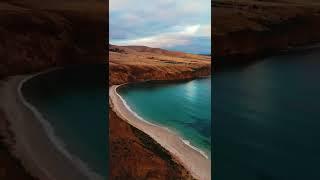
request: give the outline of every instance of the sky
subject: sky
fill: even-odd
[[[151,47],[167,49],[199,54],[210,54],[211,50],[211,0],[109,0],[109,30],[109,40],[111,44],[120,45],[142,45]]]

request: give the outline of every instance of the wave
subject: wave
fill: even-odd
[[[67,150],[66,145],[56,134],[53,127],[48,120],[46,120],[43,116],[38,110],[38,109],[25,99],[22,92],[23,85],[28,81],[36,77],[37,76],[42,75],[56,70],[63,69],[61,68],[55,68],[49,70],[32,75],[24,79],[20,82],[17,90],[18,92],[19,97],[24,105],[32,111],[32,112],[39,121],[51,142],[57,149],[60,152],[78,169],[82,172],[84,176],[91,180],[103,180],[104,178],[100,175],[95,172],[84,162],[78,157],[72,154]]]
[[[144,119],[140,116],[134,111],[133,111],[129,105],[127,103],[122,97],[123,96],[120,96],[116,91],[116,94],[120,99],[123,103],[124,105],[127,109],[129,111],[137,118],[142,121],[148,124],[159,127],[161,127],[155,124],[151,123],[148,121]]]
[[[166,127],[152,123],[146,120],[140,116],[134,111],[131,108],[127,103],[117,91],[117,88],[123,85],[126,85],[127,84],[122,84],[122,85],[118,85],[115,89],[115,92],[116,94],[120,99],[123,103],[124,105],[127,109],[129,111],[137,118],[142,121],[153,126],[154,126],[165,129],[170,133],[175,134],[177,134],[173,132],[173,131]],[[184,139],[179,136],[179,139],[185,144],[194,150],[200,153],[201,155],[207,159],[209,159],[208,155],[203,151],[199,148],[195,147],[196,146],[191,145],[190,141]]]
[[[207,159],[209,159],[209,158],[205,152],[196,147],[192,145],[191,145],[190,141],[186,140],[181,138],[181,139],[183,142],[183,143],[187,145],[193,149],[197,151],[203,156]]]

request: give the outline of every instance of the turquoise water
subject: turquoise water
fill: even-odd
[[[320,49],[311,50],[266,58],[247,66],[233,68],[214,73],[212,77],[213,102],[213,111],[214,169],[214,179],[225,180],[241,179],[246,180],[310,180],[320,179],[319,163],[320,159],[320,130],[320,85],[319,81],[320,73]]]
[[[155,83],[149,82],[134,84],[119,89],[120,94],[130,107],[135,112],[144,119],[151,122],[168,128],[176,132],[184,139],[190,142],[194,146],[200,149],[210,157],[211,151],[211,78],[203,78],[205,79],[192,80],[192,81],[169,83]]]
[[[105,65],[88,65],[84,67],[83,66],[71,67],[51,72],[47,74],[41,75],[27,82],[23,87],[22,91],[27,101],[33,104],[43,115],[46,120],[48,120],[54,129],[55,133],[64,144],[66,149],[72,154],[83,161],[88,167],[96,173],[107,178],[108,161],[107,163],[107,135],[108,131],[107,120],[107,109],[108,105],[106,85]]]

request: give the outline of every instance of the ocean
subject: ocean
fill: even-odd
[[[26,82],[22,88],[22,92],[26,100],[38,109],[53,128],[58,141],[62,142],[65,149],[77,159],[79,159],[94,173],[106,178],[108,169],[107,154],[107,150],[108,116],[107,112],[108,108],[108,96],[106,70],[106,65],[96,65],[74,66],[52,71],[48,73],[37,76]]]
[[[283,180],[320,179],[319,163],[320,159],[320,130],[320,85],[319,81],[320,73],[320,49],[313,49],[270,57],[257,61],[247,66],[225,69],[212,75],[213,105],[213,139],[214,149],[213,153],[214,161],[214,179],[221,180],[232,180],[236,179],[251,180]]]
[[[119,89],[119,93],[134,112],[135,112],[146,121],[165,127],[176,133],[187,143],[205,153],[211,159],[211,78],[206,78],[180,82],[147,82],[130,84]]]

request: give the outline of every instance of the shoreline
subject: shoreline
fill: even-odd
[[[247,54],[240,54],[242,53],[236,54],[229,54],[222,56],[213,56],[215,60],[216,59],[220,59],[220,61],[217,61],[213,60],[213,64],[216,66],[215,69],[219,68],[219,70],[225,68],[240,66],[245,66],[262,60],[266,58],[277,56],[292,54],[297,53],[302,53],[319,49],[320,47],[320,41],[316,41],[316,42],[307,43],[302,45],[292,46],[288,46],[287,48],[283,49],[279,49],[278,51],[272,52],[255,53]],[[221,58],[223,61],[225,62],[221,62]]]
[[[93,172],[78,158],[70,153],[64,148],[64,144],[59,137],[55,135],[54,130],[49,121],[45,120],[42,115],[32,104],[25,100],[21,89],[27,81],[39,75],[47,73],[61,68],[55,68],[45,71],[30,75],[9,76],[7,80],[2,82],[0,89],[1,92],[2,90],[3,100],[0,107],[5,113],[8,121],[10,125],[9,129],[14,135],[13,155],[17,157],[22,163],[26,170],[30,172],[34,176],[42,180],[67,180],[74,179],[85,180],[90,179],[94,180],[103,178]]]
[[[113,110],[121,119],[142,131],[148,135],[161,145],[165,149],[169,151],[195,178],[203,180],[207,180],[211,179],[211,161],[205,153],[196,147],[192,146],[187,140],[185,140],[169,129],[152,123],[145,120],[134,112],[126,103],[124,99],[117,93],[117,88],[129,83],[125,83],[120,85],[114,85],[109,88],[109,99],[110,105]]]
[[[163,126],[159,124],[153,123],[155,122],[150,122],[146,120],[142,117],[140,116],[134,111],[131,108],[118,92],[117,89],[127,85],[130,84],[136,84],[134,83],[123,83],[125,84],[117,85],[117,86],[115,90],[117,95],[124,105],[135,117],[144,122],[153,126],[157,126],[157,127],[166,129],[170,133],[177,135],[180,139],[180,140],[191,148],[197,151],[203,156],[207,159],[210,160],[209,157],[209,155],[204,151],[197,147],[192,145],[189,140],[183,138],[179,133],[172,130],[167,127]],[[184,80],[170,81],[161,80],[160,83],[164,82],[168,82],[172,83],[177,82],[184,82]],[[156,82],[160,82],[157,80],[149,80],[151,81],[137,82],[138,83],[147,83],[152,82],[150,83]],[[191,78],[193,79],[185,80],[186,81],[192,81],[198,78]],[[210,77],[208,76],[204,77],[199,77],[199,79],[206,78]]]

